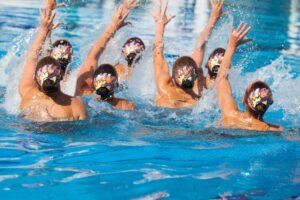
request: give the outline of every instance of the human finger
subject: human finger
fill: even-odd
[[[166,24],[167,24],[177,16],[174,15],[172,16],[167,20]]]
[[[58,28],[61,24],[62,23],[57,23],[52,26],[52,30],[54,30]]]
[[[61,7],[65,7],[67,5],[64,3],[60,3],[62,4],[57,4],[54,9],[60,8]]]
[[[243,24],[243,22],[240,22],[240,23],[236,30],[235,31],[239,32],[239,31],[241,28]]]
[[[243,38],[248,34],[252,27],[250,25],[241,35],[240,37]]]
[[[165,6],[165,7],[163,11],[163,15],[166,15],[167,10],[168,6],[169,0],[167,0]]]
[[[56,12],[52,12],[51,16],[49,20],[50,23],[52,23],[56,15]]]
[[[240,35],[245,31],[248,26],[247,22],[246,24],[245,22],[239,31],[238,34]]]

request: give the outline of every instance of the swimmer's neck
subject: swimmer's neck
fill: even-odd
[[[184,89],[178,86],[177,87],[181,89],[186,93],[190,95],[191,95],[192,98],[195,99],[199,98],[199,94],[198,96],[194,91],[193,88],[189,89]]]
[[[52,99],[54,100],[64,95],[64,92],[63,94],[61,90],[58,91],[53,93],[47,94],[46,95]]]
[[[253,111],[250,111],[248,107],[247,107],[244,113],[247,117],[252,118],[254,118],[261,121],[265,121],[263,119],[263,116],[261,116],[252,112]]]

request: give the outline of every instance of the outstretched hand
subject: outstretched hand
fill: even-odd
[[[62,7],[66,6],[65,5],[65,3],[58,4],[57,5],[56,0],[45,0],[46,5],[46,9],[52,10]]]
[[[238,46],[246,43],[252,41],[252,39],[245,39],[245,37],[251,29],[251,27],[246,23],[241,22],[237,28],[237,29],[234,30],[233,22],[231,25],[231,32],[229,41],[229,45],[235,48]]]
[[[132,9],[136,8],[140,6],[140,0],[124,0],[123,4],[125,9],[129,10]]]
[[[51,11],[47,9],[44,10],[44,12],[41,8],[40,11],[40,23],[41,23],[40,25],[41,29],[46,31],[48,32],[57,28],[60,24],[58,22],[57,24],[53,24],[53,21],[55,17],[56,13]]]
[[[223,9],[224,0],[210,0],[212,8],[211,18],[212,18],[217,21],[220,18],[225,15],[229,14],[229,12],[223,12],[223,11],[222,7]]]
[[[118,7],[116,12],[112,20],[112,24],[113,28],[112,33],[114,33],[118,30],[127,25],[131,23],[127,22],[125,22],[125,21],[129,15],[130,10],[135,8],[139,6],[140,4],[140,0],[124,0],[122,4]]]
[[[120,29],[128,24],[130,24],[124,21],[127,19],[127,18],[129,14],[129,10],[127,8],[126,9],[124,5],[120,5],[117,10],[117,11],[113,17],[112,22],[113,28],[113,32],[114,32]]]
[[[164,1],[165,0],[160,0],[160,2],[157,10],[153,15],[155,21],[158,26],[158,24],[161,25],[166,26],[174,17],[175,19],[175,16],[167,17],[166,12],[167,12],[168,4],[168,0]],[[165,6],[163,6],[163,4],[165,1]]]

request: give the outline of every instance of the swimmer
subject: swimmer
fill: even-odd
[[[68,72],[68,67],[72,61],[74,52],[73,53],[73,48],[71,44],[68,40],[64,39],[60,39],[56,40],[52,45],[51,39],[52,31],[50,31],[48,35],[48,37],[50,41],[50,45],[51,47],[49,55],[54,58],[58,61],[61,67],[64,80]],[[65,5],[64,3],[58,4],[57,5],[56,0],[47,0],[46,3],[46,9],[53,11],[54,10],[61,7],[64,7]]]
[[[156,97],[155,103],[157,106],[171,108],[182,108],[195,106],[197,101],[200,97],[198,92],[197,73],[197,65],[193,58],[186,56],[181,57],[176,60],[173,66],[172,75],[170,78],[167,61],[164,57],[164,43],[163,39],[166,25],[176,16],[167,17],[166,13],[168,4],[168,2],[165,2],[166,6],[163,6],[163,0],[160,0],[159,8],[157,12],[153,16],[155,21],[156,27],[156,31],[153,51],[154,57],[154,72],[158,95]]]
[[[203,71],[201,67],[203,60],[205,51],[205,47],[208,40],[213,30],[213,28],[221,17],[230,13],[228,12],[223,12],[223,5],[225,0],[216,0],[218,1],[211,0],[212,11],[208,22],[206,26],[200,35],[197,41],[193,55],[193,58],[197,64],[198,68],[199,81],[199,85],[201,85],[200,89],[203,89],[204,87],[208,89],[212,87],[215,81],[220,66],[223,60],[225,53],[225,49],[220,47],[213,50],[213,51],[210,55],[204,67],[208,70],[208,74],[205,78],[203,75]],[[248,42],[252,41],[252,39],[246,39],[240,44],[244,44]]]
[[[98,68],[98,61],[105,48],[107,44],[117,31],[123,27],[128,24],[124,21],[127,19],[130,10],[139,6],[139,0],[124,0],[122,4],[118,8],[110,24],[107,29],[97,42],[94,45],[90,51],[86,60],[79,72],[77,79],[76,92],[76,96],[81,96],[90,95],[95,92],[99,97],[98,100],[105,101],[112,105],[113,108],[124,110],[131,110],[135,109],[135,105],[131,102],[127,100],[117,98],[114,96],[114,92],[118,85],[118,75],[116,71],[112,65],[108,64],[100,65]]]
[[[246,112],[240,112],[235,101],[233,97],[231,88],[230,83],[228,79],[228,71],[230,70],[233,56],[238,46],[244,39],[247,34],[251,28],[245,23],[241,23],[235,31],[232,23],[231,28],[231,32],[230,37],[225,55],[217,76],[216,84],[218,100],[220,108],[221,108],[222,116],[221,122],[223,127],[228,128],[232,128],[252,130],[263,131],[283,131],[283,128],[279,126],[266,123],[263,119],[263,116],[267,110],[273,103],[273,97],[272,92],[269,86],[265,83],[261,81],[256,81],[250,84],[246,90],[243,100],[243,104],[246,105]]]
[[[119,88],[118,87],[118,75],[116,70],[112,65],[108,64],[101,64],[96,70],[94,74],[93,81],[93,86],[96,94],[98,95],[97,100],[100,101],[105,101],[109,103],[113,107],[119,109],[127,110],[131,110],[135,109],[135,105],[127,100],[116,98],[114,96],[115,89]]]
[[[40,17],[41,23],[36,37],[28,53],[24,68],[23,74],[19,84],[19,91],[21,98],[20,108],[21,110],[21,115],[25,118],[34,121],[58,121],[81,120],[86,118],[86,111],[84,103],[80,99],[69,96],[61,92],[60,88],[60,84],[62,77],[62,70],[58,61],[51,57],[45,57],[38,61],[39,55],[47,38],[48,33],[59,26],[59,24],[52,24],[56,14],[47,8],[44,11],[40,10]]]
[[[140,60],[142,57],[142,55],[146,48],[144,43],[140,38],[134,37],[129,39],[128,39],[123,46],[122,50],[122,54],[127,62],[127,66],[126,66],[122,64],[118,64],[115,66],[119,76],[119,81],[127,81],[132,74],[133,70],[135,66]]]
[[[229,13],[227,12],[223,12],[223,8],[224,0],[216,0],[218,1],[211,0],[212,11],[208,22],[204,29],[201,33],[197,40],[195,48],[192,56],[196,63],[197,64],[200,89],[200,94],[204,87],[206,88],[210,88],[215,78],[221,61],[222,61],[225,51],[224,49],[220,48],[218,48],[212,52],[212,53],[209,57],[206,67],[208,71],[208,76],[206,77],[203,76],[203,71],[201,67],[203,60],[205,51],[205,47],[208,40],[213,30],[213,28],[221,17]]]
[[[64,39],[58,39],[52,44],[52,48],[51,53],[50,55],[58,61],[60,65],[62,70],[63,76],[64,78],[68,73],[68,67],[72,61],[73,57],[73,48],[70,42]]]

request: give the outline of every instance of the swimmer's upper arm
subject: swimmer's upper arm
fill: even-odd
[[[169,84],[170,77],[169,74],[168,65],[166,60],[164,57],[164,43],[163,39],[164,29],[166,27],[157,27],[155,39],[154,44],[153,54],[154,70],[155,77],[156,83],[157,88],[159,93],[162,93],[164,87]]]
[[[104,50],[107,44],[116,32],[117,30],[116,26],[114,26],[113,20],[107,29],[100,37],[95,43],[89,52],[85,62],[82,67],[81,67],[77,77],[75,96],[82,96],[82,95],[90,93],[93,89],[92,88],[92,81],[94,73],[97,68],[98,64],[98,61]]]
[[[218,102],[223,115],[227,115],[230,114],[234,111],[238,111],[238,108],[232,94],[232,91],[230,83],[228,79],[228,70],[229,72],[231,66],[232,60],[235,50],[235,49],[228,48],[226,51],[223,62],[222,63],[218,74],[216,83],[217,91]]]
[[[40,52],[47,37],[49,30],[48,30],[41,28],[37,34],[37,35],[31,47],[28,51],[27,57],[25,63],[22,76],[19,85],[19,92],[22,98],[23,98],[30,89],[37,86],[36,85],[34,79],[35,72],[38,59]]]
[[[87,60],[82,67],[81,67],[77,76],[76,87],[75,92],[75,96],[82,96],[88,94],[93,90],[92,87],[93,87],[92,82],[93,76],[96,69],[97,62],[95,62]]]
[[[204,29],[201,33],[197,40],[194,51],[192,56],[196,63],[198,67],[202,67],[200,66],[202,65],[205,51],[205,46],[208,40],[210,35],[212,32],[214,26],[217,22],[217,19],[211,18],[210,18],[205,28]]]

